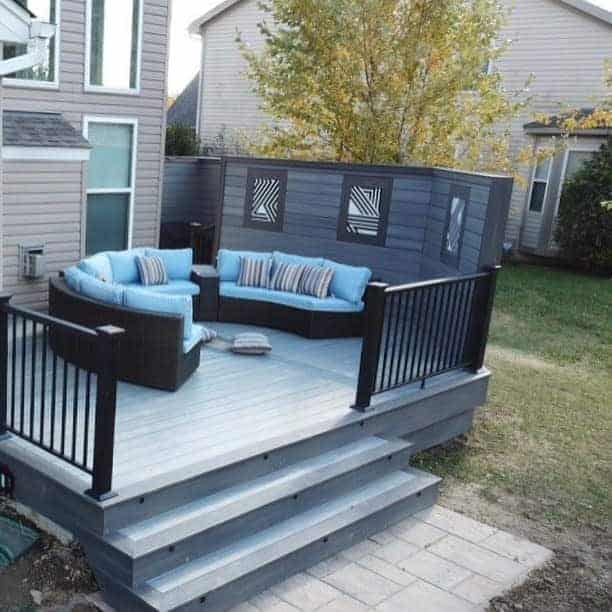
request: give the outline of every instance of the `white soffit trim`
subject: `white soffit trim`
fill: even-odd
[[[82,148],[56,147],[33,147],[11,146],[2,146],[2,160],[42,161],[73,161],[77,162],[88,161],[90,158],[90,149]]]

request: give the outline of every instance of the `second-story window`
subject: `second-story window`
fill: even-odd
[[[46,43],[46,56],[44,62],[34,67],[14,73],[5,77],[5,83],[9,84],[27,86],[56,86],[58,81],[59,39],[59,24],[60,0],[20,0],[20,4],[26,8],[35,16],[35,20],[56,25],[57,29],[56,35],[50,38]],[[28,53],[27,45],[5,42],[1,47],[3,61]]]
[[[137,92],[139,87],[142,0],[88,0],[88,53],[86,86],[92,89],[103,89],[119,92]]]

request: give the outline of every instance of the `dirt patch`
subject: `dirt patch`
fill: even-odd
[[[552,549],[555,554],[552,560],[540,569],[531,572],[526,582],[490,602],[489,612],[609,612],[612,608],[612,595],[609,588],[612,577],[611,565],[612,551],[612,529],[592,524],[583,525],[578,529],[564,529],[542,521],[542,504],[545,500],[535,501],[516,497],[496,488],[487,488],[446,477],[443,484],[440,503],[449,508]]]
[[[0,612],[24,612],[49,610],[64,606],[73,599],[75,594],[92,593],[98,590],[94,576],[87,564],[85,556],[81,548],[75,544],[66,546],[51,536],[43,533],[40,538],[28,552],[14,563],[0,572]],[[0,514],[16,518],[28,526],[36,528],[26,520],[16,515],[14,511],[0,500]]]

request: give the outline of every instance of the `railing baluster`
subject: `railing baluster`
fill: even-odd
[[[456,283],[450,286],[452,293],[452,297],[450,301],[450,315],[447,329],[445,333],[445,347],[443,353],[443,358],[441,367],[445,370],[450,367],[450,362],[452,347],[452,337],[455,327],[457,319],[457,314],[456,310],[457,306],[457,298],[461,285],[460,283]]]
[[[430,312],[429,308],[431,299],[432,288],[426,288],[424,313],[425,317],[424,319],[419,348],[419,355],[417,360],[416,377],[420,378],[422,370],[424,353],[428,334],[427,331],[430,320]]]
[[[8,380],[8,312],[6,309],[10,300],[10,295],[3,293],[0,297],[0,391],[0,435],[4,435],[7,431],[8,419],[8,396],[7,394]]]
[[[396,386],[400,383],[400,374],[402,370],[402,364],[407,360],[406,347],[405,345],[406,331],[408,327],[408,316],[409,312],[408,310],[411,297],[409,293],[401,293],[401,303],[403,303],[402,328],[399,346],[399,356],[397,363],[395,379],[393,384]]]
[[[396,362],[396,355],[398,331],[401,309],[401,300],[402,294],[396,294],[391,296],[391,303],[395,305],[394,314],[395,312],[395,321],[391,320],[389,327],[393,324],[392,345],[390,355],[390,362],[387,375],[387,381],[386,386],[390,387],[392,384],[393,369]]]
[[[67,361],[63,359],[63,369],[62,392],[61,422],[61,427],[60,431],[61,435],[61,440],[60,451],[63,456],[65,452],[66,440],[66,430],[67,408],[68,373],[68,368],[69,366]]]
[[[26,355],[27,321],[25,317],[22,317],[22,336],[21,375],[21,390],[20,413],[19,431],[23,434],[25,434],[25,430],[24,426],[25,416],[26,386]]]
[[[32,321],[31,330],[32,328],[31,353],[31,358],[30,405],[29,428],[29,435],[32,440],[34,440],[34,427],[36,403],[36,381],[37,349],[37,325],[36,321]]]
[[[384,387],[384,382],[386,374],[389,354],[389,347],[390,343],[393,313],[393,305],[394,307],[393,299],[389,300],[385,300],[385,312],[384,325],[383,330],[387,333],[383,333],[385,337],[382,346],[382,364],[380,370],[380,372],[377,377],[377,383],[374,390],[376,390],[380,387]]]
[[[12,321],[12,345],[11,349],[12,353],[11,366],[11,414],[10,425],[13,429],[15,426],[16,412],[16,386],[17,354],[17,317],[14,313],[11,315]]]
[[[425,290],[416,290],[414,295],[418,295],[419,300],[418,301],[417,314],[414,320],[416,323],[414,327],[414,337],[412,351],[412,356],[410,370],[409,380],[413,380],[415,369],[417,362],[419,341],[422,333],[421,319],[424,300],[425,298]]]
[[[42,349],[41,380],[41,399],[40,422],[40,443],[44,445],[45,419],[46,397],[47,353],[47,337],[48,327],[43,325]]]
[[[89,438],[90,416],[91,406],[90,402],[91,394],[91,373],[88,369],[86,376],[86,384],[85,407],[84,433],[83,452],[83,458],[82,463],[86,468],[88,465]]]
[[[58,361],[57,353],[53,350],[52,371],[51,396],[50,423],[50,448],[55,450],[55,428],[56,424],[57,390],[57,359]]]
[[[71,460],[76,461],[77,432],[78,420],[79,389],[79,383],[80,369],[75,366],[74,369],[74,377],[72,421],[72,443]]]

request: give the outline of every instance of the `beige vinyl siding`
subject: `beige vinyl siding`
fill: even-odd
[[[266,116],[259,108],[259,100],[252,90],[252,84],[245,75],[246,63],[241,54],[236,38],[237,32],[241,33],[243,40],[254,50],[261,50],[264,43],[257,26],[267,15],[258,8],[258,0],[244,0],[204,26],[202,37],[202,77],[200,83],[199,118],[199,132],[204,145],[213,145],[222,134],[225,143],[231,148],[234,144],[255,136],[258,128],[267,121]]]
[[[158,241],[161,205],[163,149],[165,140],[165,112],[168,32],[170,15],[169,0],[143,0],[142,63],[139,95],[120,95],[85,92],[86,0],[61,0],[61,36],[59,86],[56,90],[28,88],[4,87],[5,109],[60,113],[79,131],[83,131],[83,117],[89,115],[138,119],[138,137],[132,246],[156,245]],[[76,248],[70,251],[75,256],[69,263],[78,260],[83,251]],[[49,265],[50,273],[59,268],[52,260]],[[38,303],[40,299],[28,290],[27,294],[32,294],[32,300]],[[27,225],[30,221],[25,215],[20,222]],[[86,203],[83,194],[82,207]]]
[[[2,255],[4,274],[4,290],[14,295],[12,303],[44,308],[47,298],[47,278],[26,281],[20,277],[18,257],[18,245],[45,244],[49,272],[62,269],[78,260],[82,251],[84,227],[82,223],[82,211],[84,162],[42,162],[4,161],[4,173],[3,192],[4,204],[3,213],[4,241]]]
[[[525,146],[532,147],[534,139],[525,134],[523,125],[531,120],[534,112],[552,114],[559,113],[560,103],[573,108],[590,107],[612,93],[610,89],[606,89],[604,81],[604,61],[612,58],[612,27],[604,22],[555,0],[502,0],[510,15],[500,39],[513,41],[510,48],[501,59],[496,62],[495,67],[503,76],[505,87],[512,90],[520,88],[533,72],[534,77],[529,93],[533,100],[533,112],[521,117],[511,125],[513,151],[517,152]],[[524,182],[515,181],[506,235],[507,240],[518,243],[527,204],[531,168],[525,166],[521,171]],[[528,227],[528,234],[534,228]]]

